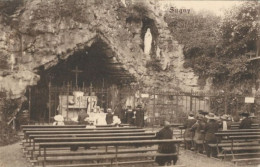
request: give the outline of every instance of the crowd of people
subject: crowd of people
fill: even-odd
[[[247,129],[251,128],[251,123],[256,123],[255,116],[251,115],[247,112],[240,113],[240,117],[238,116],[234,116],[223,114],[225,115],[217,116],[215,114],[206,112],[201,110],[199,110],[195,117],[194,112],[189,113],[187,119],[184,124],[185,131],[183,135],[185,144],[185,148],[191,150],[196,150],[197,152],[204,153],[204,149],[208,157],[212,156],[217,158],[217,150],[210,149],[209,144],[217,142],[217,138],[214,134],[220,130],[226,130],[230,129],[233,122],[239,122],[239,129]],[[156,139],[173,139],[173,131],[168,121],[164,121],[164,127],[160,131],[156,133]],[[156,157],[156,162],[161,166],[169,164],[176,164],[179,156],[175,155],[177,156]],[[176,146],[173,144],[160,144],[157,152],[164,153],[176,153]],[[199,141],[203,141],[203,144],[198,145],[195,143],[199,143]],[[202,147],[205,146],[205,148]]]
[[[134,109],[132,109],[131,106],[127,106],[127,109],[122,111],[120,114],[115,114],[112,110],[111,108],[107,108],[105,113],[104,109],[97,107],[95,111],[93,112],[88,113],[85,109],[81,109],[79,112],[77,117],[71,119],[71,121],[75,122],[79,124],[88,126],[105,125],[113,125],[126,124],[139,127],[144,127],[144,115],[145,111],[140,104]],[[53,125],[64,125],[64,119],[62,115],[57,115],[54,117],[54,121]]]
[[[218,116],[213,113],[208,113],[204,111],[200,110],[199,110],[195,117],[194,112],[192,112],[188,115],[188,119],[185,121],[184,126],[185,130],[184,134],[185,148],[188,149],[197,151],[201,153],[205,150],[208,157],[212,156],[215,157],[217,156],[217,151],[209,147],[209,144],[212,144],[217,143],[217,138],[215,134],[217,132],[220,130],[226,130],[230,129],[232,124],[235,122],[239,123],[238,128],[241,129],[247,129],[251,128],[252,123],[254,123],[254,119],[255,117],[247,112],[243,112],[238,115],[240,116],[234,116],[223,114],[225,115]],[[200,143],[200,141],[204,141],[204,143],[205,149],[204,149],[202,144],[197,144],[195,143]]]

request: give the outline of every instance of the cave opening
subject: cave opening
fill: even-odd
[[[90,47],[85,47],[76,51],[71,55],[65,59],[60,59],[57,64],[50,67],[42,66],[38,67],[37,69],[40,76],[40,80],[36,86],[31,87],[27,94],[30,102],[30,108],[29,106],[31,120],[40,121],[46,121],[58,113],[61,94],[71,96],[75,90],[84,91],[86,95],[90,96],[95,95],[97,98],[97,105],[104,109],[111,108],[118,111],[122,109],[117,106],[118,98],[115,92],[120,92],[121,89],[128,87],[131,83],[136,81],[135,77],[130,74],[127,70],[123,68],[123,64],[118,61],[116,57],[116,53],[112,50],[110,46],[101,39],[97,38]],[[77,68],[78,72],[75,71]]]

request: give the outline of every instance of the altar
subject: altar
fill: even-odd
[[[97,108],[97,96],[87,96],[82,92],[77,92],[75,91],[73,96],[69,95],[70,96],[65,95],[61,95],[59,96],[59,100],[58,113],[68,120],[70,120],[78,116],[79,111],[83,110],[87,111],[88,114],[91,113],[95,112]]]

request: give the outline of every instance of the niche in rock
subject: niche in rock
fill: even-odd
[[[144,52],[146,55],[150,55],[153,58],[157,57],[156,56],[157,41],[159,33],[154,21],[154,20],[151,19],[147,17],[144,17],[142,20],[142,24],[141,37],[143,41],[143,44],[141,46],[144,51]]]

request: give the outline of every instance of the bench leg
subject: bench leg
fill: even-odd
[[[118,167],[118,158],[117,160],[118,152],[118,146],[116,146],[116,155],[115,159],[116,163],[116,167]]]

